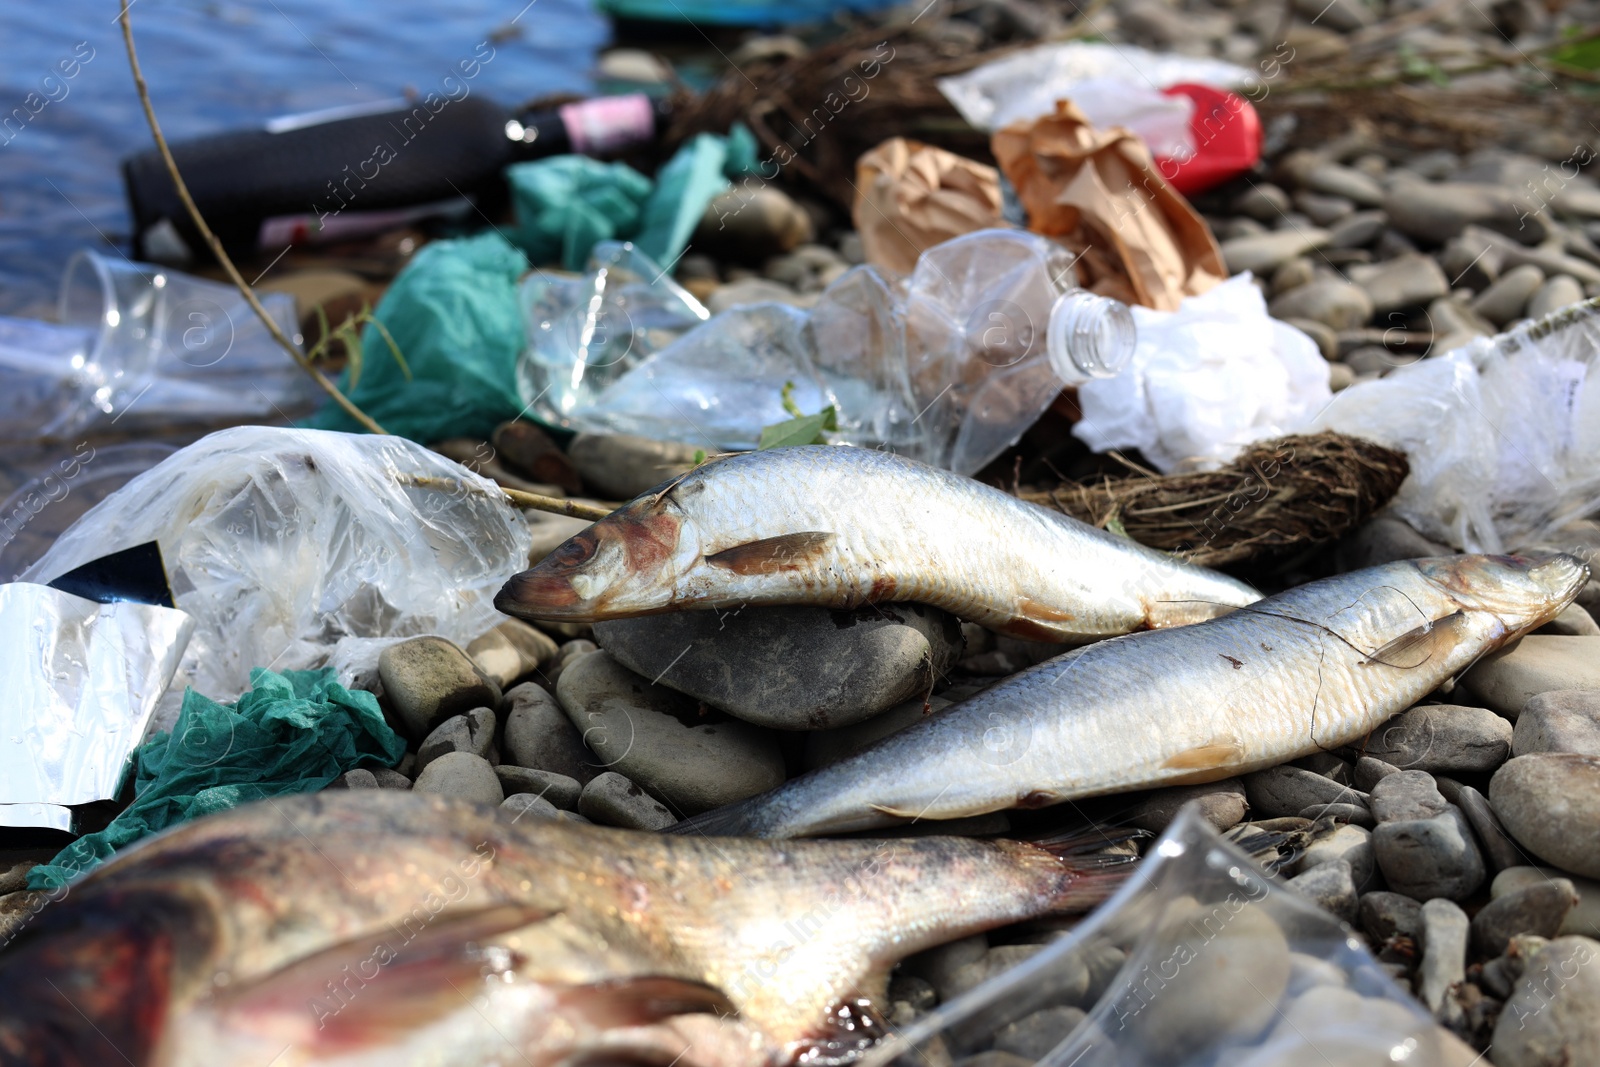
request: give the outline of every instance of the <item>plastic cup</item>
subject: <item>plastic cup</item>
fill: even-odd
[[[0,317],[0,439],[13,441],[52,436],[74,429],[96,384],[88,368],[89,353],[95,337],[92,330],[27,319]]]
[[[208,421],[235,416],[271,415],[274,405],[287,405],[306,392],[301,370],[281,348],[235,288],[161,267],[83,250],[67,264],[59,297],[59,322],[96,331],[84,368],[93,385],[81,425],[108,418],[125,430],[124,414],[138,409],[140,421]],[[285,335],[300,343],[293,296],[280,293],[262,293],[259,300]]]

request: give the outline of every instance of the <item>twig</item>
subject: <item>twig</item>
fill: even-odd
[[[138,59],[132,34],[128,0],[122,0],[119,20],[138,96],[157,148],[186,210],[218,261],[272,336],[284,349],[344,411],[371,433],[387,434],[379,424],[361,410],[320,370],[316,367],[282,331],[260,303],[202,216],[178,170],[176,162],[160,128]]]
[[[496,485],[508,505],[521,510],[536,510],[594,521],[604,518],[611,513],[611,509],[595,505],[508,488]],[[444,477],[420,475],[401,476],[403,483],[417,488],[456,493],[481,491],[476,485]]]

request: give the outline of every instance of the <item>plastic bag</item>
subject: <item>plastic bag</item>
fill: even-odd
[[[511,239],[536,263],[560,262],[567,270],[580,270],[596,243],[635,232],[653,185],[650,179],[622,163],[605,163],[580,155],[563,155],[509,166],[505,173],[511,192],[516,220]]]
[[[1381,379],[1356,384],[1339,393],[1313,427],[1357,435],[1406,452],[1412,469],[1391,507],[1425,536],[1473,552],[1499,553],[1543,540],[1557,529],[1600,508],[1600,300],[1592,299],[1493,338],[1479,338],[1449,353],[1398,368]]]
[[[249,426],[217,432],[178,452],[107,497],[71,526],[22,579],[42,583],[115,550],[156,540],[166,563],[176,606],[194,617],[197,626],[180,666],[203,691],[225,700],[243,692],[253,666],[294,669],[322,666],[339,638],[438,634],[464,645],[502,620],[491,601],[506,577],[525,567],[530,540],[526,527],[493,483],[410,441],[393,437]]]
[[[339,383],[346,395],[388,432],[426,443],[457,437],[488,438],[494,427],[522,412],[515,385],[515,365],[524,340],[516,288],[528,260],[494,231],[470,238],[437,241],[425,246],[394,280],[374,311],[401,353],[397,361],[382,331],[369,324],[363,331],[360,375],[347,368]],[[340,408],[329,401],[310,422],[321,429],[355,431],[362,428]]]
[[[949,1062],[991,1047],[1003,1027],[1045,1008],[1079,1008],[1088,1015],[1037,1063],[1054,1067],[1365,1067],[1400,1062],[1411,1067],[1466,1067],[1478,1061],[1470,1049],[1434,1023],[1420,1004],[1399,989],[1349,930],[1313,904],[1276,884],[1241,849],[1219,837],[1192,805],[1181,813],[1120,890],[1069,934],[1013,968],[958,997],[872,1049],[862,1067]]]
[[[534,272],[526,277],[518,290],[528,343],[517,364],[516,383],[526,409],[551,425],[568,426],[570,415],[589,406],[604,388],[634,366],[710,317],[710,313],[690,294],[675,283],[657,263],[630,244],[607,241],[595,245],[586,276],[570,277]]]
[[[405,754],[406,744],[386,723],[374,693],[349,690],[336,683],[333,670],[274,672],[262,668],[251,672],[249,691],[233,704],[215,702],[191,689],[186,692],[174,731],[158,735],[135,751],[135,800],[103,830],[80,838],[47,864],[34,867],[28,874],[29,889],[55,889],[101,863],[123,847],[167,827],[255,800],[321,789],[344,772],[363,765],[395,766]]]
[[[809,312],[773,302],[743,306],[719,314],[628,370],[567,420],[575,428],[605,433],[627,433],[697,445],[708,450],[756,448],[763,427],[789,418],[782,400],[786,383],[793,383],[791,401],[808,415],[832,404],[837,410],[837,442],[881,447],[966,474],[975,473],[1023,434],[1067,382],[1119,370],[1132,350],[1131,320],[1120,304],[1077,291],[1070,255],[1049,240],[1017,230],[984,230],[942,243],[924,253],[910,279],[895,278],[870,267],[853,268],[832,283]]]
[[[1036,119],[1053,113],[1059,99],[1072,99],[1096,127],[1125,126],[1146,141],[1156,154],[1164,154],[1159,146],[1175,140],[1188,150],[1195,149],[1187,127],[1192,108],[1185,99],[1163,96],[1159,91],[1186,82],[1225,88],[1245,88],[1261,81],[1251,70],[1221,61],[1174,54],[1162,54],[1126,44],[1067,42],[1029,48],[937,82],[938,88],[972,126],[993,131],[1017,121]]]
[[[1132,308],[1138,341],[1130,370],[1113,378],[1089,382],[1078,388],[1083,417],[1073,428],[1073,434],[1097,451],[1136,447],[1162,474],[1214,468],[1231,460],[1245,444],[1301,430],[1331,399],[1327,364],[1310,338],[1293,327],[1269,317],[1261,294],[1247,273],[1230,279],[1202,295],[1184,300],[1177,312],[1161,312],[1142,307]]]

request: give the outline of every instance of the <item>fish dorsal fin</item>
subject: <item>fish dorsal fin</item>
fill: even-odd
[[[1436,620],[1429,620],[1396,637],[1367,655],[1366,662],[1402,669],[1413,669],[1421,666],[1446,650],[1445,646],[1452,644],[1459,638],[1458,628],[1465,620],[1465,613],[1459,610]]]
[[[404,917],[390,925],[303,958],[250,984],[228,988],[211,1006],[223,1027],[272,1036],[283,1043],[329,1052],[392,1041],[455,1010],[487,973],[509,969],[513,955],[504,949],[482,950],[478,943],[547,920],[554,912],[504,904],[457,915],[429,916],[424,906],[418,919]]]
[[[638,1026],[685,1014],[713,1014],[723,1017],[735,1016],[738,1010],[720,989],[699,982],[670,976],[646,975],[569,987],[558,996],[558,1004],[599,1028]]]
[[[709,565],[740,575],[766,574],[797,570],[821,558],[835,539],[836,534],[819,531],[804,531],[763,538],[728,548],[705,557]]]

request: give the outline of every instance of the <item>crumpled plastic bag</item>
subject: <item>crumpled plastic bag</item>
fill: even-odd
[[[405,754],[406,744],[385,722],[375,694],[339,685],[332,670],[280,672],[257,668],[250,673],[251,689],[232,704],[220,703],[189,689],[173,732],[157,735],[135,751],[135,800],[102,831],[82,837],[47,863],[28,872],[29,889],[54,890],[134,842],[170,826],[256,800],[321,789],[346,771],[365,765],[395,766]]]
[[[1247,273],[1230,279],[1203,295],[1186,299],[1174,314],[1133,306],[1137,345],[1130,367],[1117,377],[1086,382],[1078,388],[1083,416],[1072,432],[1096,451],[1134,447],[1162,473],[1216,468],[1232,459],[1247,443],[1300,431],[1330,400],[1328,365],[1311,339],[1295,328],[1270,317],[1261,293]]]
[[[264,665],[277,669],[321,667],[340,638],[437,634],[464,645],[503,620],[491,601],[507,576],[525,567],[530,538],[525,525],[495,484],[405,438],[245,425],[208,435],[135,478],[85,513],[20,579],[41,584],[112,551],[157,540],[165,560],[176,606],[195,618],[195,630],[180,666],[201,690],[225,700],[245,690],[251,668]]]
[[[1121,888],[1081,923],[1031,957],[949,1001],[908,1027],[892,1033],[866,1054],[861,1067],[978,1061],[1008,1026],[1042,1010],[1082,1012],[1076,1026],[1043,1055],[1001,1054],[1007,1062],[1067,1067],[1349,1067],[1395,1063],[1415,1067],[1471,1067],[1482,1059],[1429,1016],[1421,1004],[1395,984],[1364,946],[1335,918],[1264,872],[1248,852],[1217,834],[1191,802],[1152,846]]]
[[[340,388],[352,401],[390,433],[428,443],[455,437],[488,438],[496,424],[518,416],[523,406],[516,392],[515,365],[523,340],[516,282],[528,268],[527,259],[494,231],[470,238],[437,241],[425,246],[394,280],[373,313],[392,338],[404,362],[396,360],[382,331],[369,324],[363,329],[361,369],[357,379],[353,365],[341,375]],[[309,422],[321,429],[355,431],[361,426],[330,400]]]
[[[1600,509],[1600,299],[1590,299],[1493,338],[1479,338],[1447,354],[1397,368],[1381,379],[1359,383],[1340,392],[1312,427],[1361,436],[1406,453],[1412,470],[1390,506],[1425,536],[1476,553],[1499,553],[1544,541],[1564,525]]]
[[[1172,312],[1185,297],[1203,294],[1228,276],[1220,250],[1206,223],[1156,169],[1149,149],[1127,129],[1098,130],[1070,101],[1060,101],[1053,115],[1008,126],[993,135],[991,149],[1027,212],[1030,230],[1055,238],[1080,253],[1079,272],[1085,289],[1129,303]]]
[[[856,165],[856,195],[852,219],[860,234],[866,260],[876,266],[909,275],[923,251],[942,242],[974,231],[1005,226],[999,171],[941,148],[898,137],[887,140],[861,156]]]
[[[644,205],[653,187],[651,180],[623,163],[606,163],[581,155],[565,155],[511,165],[504,173],[511,190],[516,226],[511,232],[514,242],[536,263],[560,262],[566,270],[580,270],[595,244],[638,229]]]

